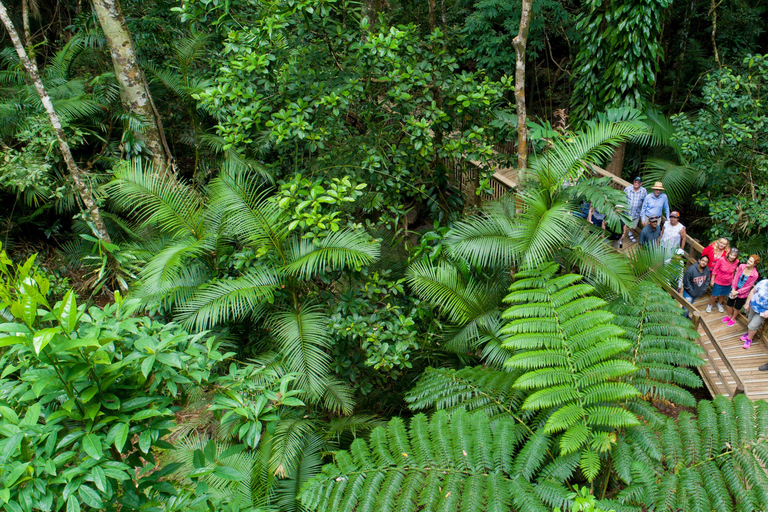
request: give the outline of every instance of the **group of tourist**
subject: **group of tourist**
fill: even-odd
[[[637,242],[633,230],[638,228],[642,224],[639,240],[640,244],[656,244],[672,250],[684,247],[687,235],[685,227],[680,221],[680,214],[676,211],[670,211],[668,196],[664,192],[664,188],[662,182],[657,182],[651,187],[652,193],[648,194],[646,189],[642,185],[642,178],[638,176],[633,180],[633,184],[625,187],[624,191],[628,200],[631,223],[625,225],[619,242],[620,246],[626,236],[631,242]]]
[[[721,313],[728,313],[721,321],[730,326],[735,325],[735,318],[743,307],[747,314],[747,331],[741,338],[744,349],[749,349],[756,333],[768,316],[768,279],[758,282],[759,274],[757,268],[761,258],[755,254],[750,255],[744,264],[740,262],[738,248],[731,248],[727,238],[720,238],[704,249],[697,263],[691,265],[685,270],[680,287],[684,298],[692,304],[712,286],[712,293],[705,311],[710,314],[715,304]],[[654,244],[675,251],[684,249],[687,235],[685,227],[680,221],[680,212],[670,210],[669,201],[661,182],[655,182],[650,195],[642,185],[642,177],[637,177],[624,190],[628,200],[631,222],[624,227],[619,243],[626,237],[636,243],[633,230],[643,225],[638,241],[641,245]],[[768,371],[768,363],[758,367],[762,371]]]
[[[748,349],[751,345],[756,332],[768,316],[768,279],[758,282],[759,273],[756,267],[760,261],[760,257],[755,254],[750,255],[745,263],[740,264],[738,248],[731,248],[727,239],[721,238],[705,248],[697,263],[693,264],[686,269],[683,280],[683,297],[691,303],[703,295],[711,284],[712,290],[706,312],[710,314],[715,304],[721,313],[725,312],[723,305],[724,301],[728,314],[721,320],[729,326],[735,325],[735,317],[743,307],[748,313],[748,331],[740,338],[744,343],[743,348]],[[768,371],[768,364],[761,366],[762,371]]]

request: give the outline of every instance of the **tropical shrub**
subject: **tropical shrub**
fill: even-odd
[[[0,306],[11,314],[12,321],[0,325],[3,371],[0,377],[0,439],[2,484],[0,495],[4,508],[12,511],[104,509],[142,510],[174,501],[179,492],[166,478],[175,468],[171,466],[155,471],[155,450],[172,447],[164,438],[174,427],[174,404],[183,403],[188,390],[215,380],[212,372],[217,362],[229,356],[219,352],[219,342],[204,332],[192,337],[175,324],[162,324],[150,318],[132,316],[139,304],[116,295],[116,302],[102,309],[79,304],[71,290],[56,304],[48,303],[49,281],[32,271],[33,258],[14,268],[3,252],[0,256]]]

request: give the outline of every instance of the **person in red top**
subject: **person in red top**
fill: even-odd
[[[706,312],[711,313],[713,304],[717,301],[717,306],[720,313],[724,313],[723,303],[725,299],[731,292],[733,279],[739,265],[739,261],[737,258],[739,253],[738,249],[734,248],[728,252],[727,257],[720,258],[711,269],[712,275],[712,292]]]
[[[710,264],[708,266],[711,272],[712,271],[716,263],[727,255],[730,249],[729,242],[726,238],[721,238],[715,241],[714,241],[702,251],[702,255],[708,255]]]
[[[728,311],[728,315],[721,320],[729,326],[735,325],[735,317],[744,305],[751,290],[759,278],[759,274],[756,267],[760,261],[760,257],[753,253],[748,259],[747,263],[740,265],[734,276],[727,304]]]

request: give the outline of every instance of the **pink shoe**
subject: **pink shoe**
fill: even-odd
[[[748,334],[749,333],[744,333],[740,338],[740,340],[746,342],[748,339],[749,341]]]
[[[727,326],[730,327],[734,325],[735,325],[735,321],[734,320],[730,320],[727,322]]]
[[[749,349],[751,345],[752,341],[751,339],[747,339],[744,344],[743,347],[745,349]]]
[[[728,323],[731,319],[727,316],[725,316],[722,320],[723,323]]]

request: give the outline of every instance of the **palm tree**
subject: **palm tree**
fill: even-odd
[[[331,358],[327,350],[330,346],[328,309],[314,303],[307,292],[312,280],[319,275],[361,267],[374,262],[379,257],[379,243],[365,232],[343,229],[313,241],[302,238],[302,233],[290,227],[291,217],[268,196],[270,189],[255,170],[232,167],[226,169],[205,188],[196,188],[174,177],[143,170],[139,161],[116,168],[115,178],[106,188],[112,199],[140,222],[144,228],[152,228],[168,238],[166,245],[146,263],[132,292],[143,299],[145,305],[166,311],[189,329],[199,331],[246,320],[263,328],[280,355],[275,361],[286,371],[299,374],[298,387],[305,390],[311,403],[323,400],[330,409],[349,412],[351,399],[343,385],[330,377]],[[242,268],[235,268],[229,258],[234,247],[250,251],[253,256]]]
[[[553,259],[569,267],[575,267],[589,281],[626,294],[632,275],[628,261],[605,244],[602,235],[576,214],[582,200],[588,201],[600,211],[606,213],[606,223],[614,230],[620,229],[621,222],[626,219],[626,199],[623,193],[609,187],[606,179],[593,179],[589,164],[597,164],[609,157],[614,147],[623,141],[640,139],[651,136],[649,129],[642,121],[631,120],[607,123],[595,123],[584,131],[569,138],[555,140],[546,152],[532,161],[524,180],[524,187],[518,194],[519,207],[515,208],[508,200],[506,204],[489,206],[480,214],[456,225],[446,238],[449,254],[485,268],[534,267]]]

